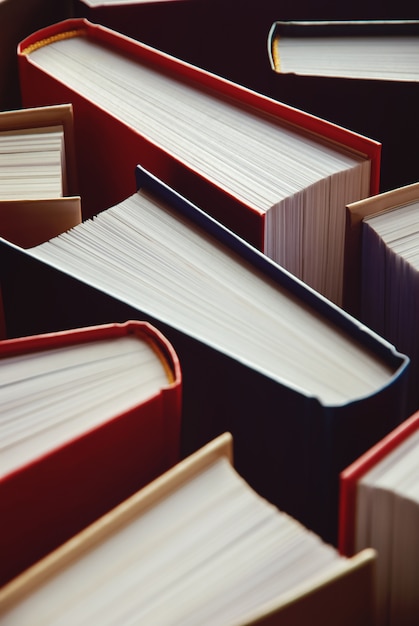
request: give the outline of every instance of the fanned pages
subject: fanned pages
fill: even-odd
[[[337,518],[337,477],[341,469],[406,416],[403,399],[409,360],[356,321],[142,168],[138,168],[138,192],[54,239],[24,252],[4,241],[0,247],[2,283],[9,333],[20,334],[39,327],[86,323],[140,316],[157,326],[173,343],[185,371],[182,451],[189,453],[228,427],[237,438],[239,470],[260,493],[330,541],[335,537]],[[290,479],[284,483],[275,479],[285,471]],[[30,302],[31,318],[21,315]]]
[[[8,340],[0,342],[0,494],[2,512],[0,519],[0,585],[4,583],[74,534],[178,460],[180,424],[180,371],[176,355],[168,342],[156,329],[146,323],[131,321],[123,324],[112,324]]]
[[[89,105],[81,111],[84,132],[91,132],[89,117],[97,133],[108,137],[89,142],[89,162],[80,153],[79,172],[84,181],[83,198],[91,197],[93,187],[97,203],[99,186],[107,204],[95,208],[94,213],[107,207],[112,200],[120,201],[127,194],[111,184],[115,179],[102,176],[95,181],[98,164],[104,157],[95,150],[107,151],[108,162],[127,171],[139,162],[176,189],[335,303],[341,304],[345,205],[377,190],[380,148],[378,143],[295,110],[215,76],[85,20],[74,20],[37,33],[21,45],[21,83],[28,102],[46,95],[50,88],[31,90],[32,73],[58,86],[63,98],[71,99],[76,109],[80,98]]]
[[[33,256],[50,263],[69,273],[146,309],[151,314],[191,334],[247,363],[255,362],[259,370],[310,396],[315,396],[325,405],[338,405],[369,395],[388,381],[391,371],[386,363],[365,351],[337,329],[329,326],[327,322],[292,298],[283,289],[262,277],[249,263],[245,263],[178,214],[166,203],[162,203],[141,188],[136,194],[62,235],[33,249]]]
[[[264,618],[272,619],[275,624],[286,624],[290,618],[310,618],[311,624],[368,624],[372,616],[372,567],[375,555],[371,550],[348,560],[297,522],[262,499],[231,466],[231,436],[224,434],[153,482],[0,592],[0,611],[2,624],[72,624],[93,623],[120,624],[132,619],[134,623],[165,624],[239,625],[255,623]],[[332,596],[340,588],[339,603]]]

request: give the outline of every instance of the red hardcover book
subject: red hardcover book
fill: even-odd
[[[0,429],[1,435],[0,513],[0,585],[4,584],[170,467],[179,460],[182,379],[179,361],[172,346],[161,332],[147,322],[129,321],[6,340],[0,343],[0,368],[2,384]]]
[[[338,541],[340,553],[351,557],[355,552],[355,539],[357,484],[360,479],[371,469],[411,435],[419,428],[419,411],[408,418],[350,465],[340,474],[339,533]]]
[[[328,233],[330,229],[343,235],[345,204],[378,192],[381,145],[377,142],[319,118],[273,100],[107,28],[82,19],[73,19],[56,24],[35,33],[21,42],[18,49],[22,98],[25,106],[71,101],[74,109],[78,172],[84,215],[88,217],[121,201],[135,190],[132,174],[138,162],[160,179],[329,298],[339,303],[341,248]],[[307,221],[321,219],[318,229],[308,225],[301,237],[291,238],[288,223],[282,228],[283,213],[296,196],[303,199],[302,229]],[[364,177],[354,185],[338,182],[335,174],[358,172],[358,165]],[[146,86],[152,85],[154,102],[149,113],[138,114],[139,107],[147,103]],[[304,259],[291,266],[283,256],[297,257],[300,245]],[[38,55],[59,55],[48,68]],[[323,200],[327,205],[326,214],[337,220],[335,224],[322,214]],[[319,231],[326,240],[319,243],[310,241]],[[304,273],[318,271],[321,278],[312,279]],[[80,65],[77,48],[86,46]],[[70,72],[72,78],[60,76],[60,68]],[[91,78],[85,80],[91,59]],[[307,258],[306,253],[314,251],[316,259]],[[104,84],[109,91],[102,100]],[[324,262],[317,257],[325,251]],[[109,77],[100,76],[109,69]],[[326,162],[328,174],[322,173]]]

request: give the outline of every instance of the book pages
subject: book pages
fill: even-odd
[[[167,205],[141,190],[126,200],[54,239],[33,249],[33,255],[127,302],[254,367],[272,378],[319,400],[326,405],[341,404],[367,395],[386,384],[390,373],[388,365],[361,347],[350,337],[294,298],[285,290],[189,221]]]

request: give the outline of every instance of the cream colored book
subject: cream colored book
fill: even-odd
[[[36,245],[72,227],[81,221],[81,199],[76,193],[77,186],[76,179],[72,104],[27,108],[0,113],[0,235],[9,241],[26,248]]]
[[[36,625],[57,624],[113,624],[194,625],[295,624],[299,623],[370,626],[373,606],[372,588],[375,552],[369,549],[350,559],[340,556],[336,549],[324,543],[314,534],[260,497],[233,468],[232,437],[226,432],[165,473],[0,591],[0,615],[2,624]]]

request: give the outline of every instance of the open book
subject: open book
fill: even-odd
[[[167,626],[171,624],[194,625],[294,624],[370,626],[373,606],[373,578],[374,550],[367,550],[348,560],[297,522],[262,499],[232,467],[232,438],[227,432],[161,476],[0,591],[0,621],[4,625],[105,623],[117,625],[128,622]]]
[[[150,320],[170,339],[180,357],[184,379],[183,451],[192,451],[227,427],[237,439],[237,462],[241,472],[264,495],[320,533],[332,537],[337,521],[338,472],[406,416],[403,397],[409,361],[390,345],[175,192],[142,168],[138,168],[138,192],[54,239],[24,252],[4,241],[0,249],[5,311],[10,334],[17,335],[42,327],[96,322],[131,317]],[[286,472],[287,482],[276,479]]]
[[[139,163],[335,303],[341,302],[345,205],[378,191],[380,164],[380,145],[376,142],[262,96],[99,25],[83,20],[69,20],[37,32],[20,44],[19,53],[22,96],[26,105],[49,102],[51,98],[72,102],[77,116],[78,172],[86,215],[95,213],[124,199],[133,187],[129,173]]]
[[[46,240],[70,228],[81,221],[81,198],[76,195],[77,185],[73,123],[73,110],[71,104],[63,104],[0,112],[0,235],[5,238],[23,247],[29,247]]]
[[[12,578],[178,461],[180,452],[181,378],[179,362],[171,345],[158,330],[144,322],[130,321],[123,324],[110,324],[0,341],[0,507],[0,586]]]
[[[419,491],[418,487],[419,469],[419,413],[417,412],[343,471],[340,478],[341,486],[341,502],[339,546],[343,554],[351,555],[368,546],[377,550],[378,556],[377,562],[376,593],[378,614],[377,625],[402,626],[412,626],[419,621],[419,604],[417,570],[419,559]]]

